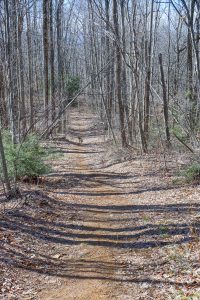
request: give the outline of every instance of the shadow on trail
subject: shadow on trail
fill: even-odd
[[[59,153],[68,154],[92,154],[99,153],[99,151],[87,151],[75,150],[77,149],[73,150],[64,150],[60,149],[59,152]]]
[[[97,192],[95,193],[91,191],[94,186],[96,188],[100,187],[105,186],[117,189],[119,188],[121,189],[125,184],[129,182],[133,183],[134,176],[128,174],[124,174],[111,172],[98,172],[92,171],[88,172],[80,169],[79,173],[74,172],[62,173],[55,173],[51,174],[45,178],[45,183],[51,191],[51,192],[60,194],[89,195],[89,194],[93,195],[97,194],[97,196],[103,196],[104,194],[103,192]],[[62,179],[62,183],[57,186],[52,186],[51,177],[59,179]],[[110,194],[118,194],[114,192],[110,192]],[[61,193],[60,188],[63,188]],[[105,195],[110,195],[106,192]],[[124,194],[126,193],[119,192],[119,193]],[[73,191],[70,189],[73,188]]]
[[[103,280],[116,282],[147,283],[157,285],[163,284],[168,285],[173,285],[180,287],[187,285],[192,286],[193,282],[181,282],[168,279],[166,280],[158,280],[153,278],[153,276],[150,277],[147,272],[162,266],[167,263],[164,261],[145,264],[126,265],[125,263],[118,263],[115,261],[104,261],[85,259],[81,259],[71,260],[66,257],[56,259],[38,252],[37,253],[30,251],[27,255],[27,249],[21,246],[17,247],[12,246],[10,247],[4,246],[0,246],[1,251],[0,256],[0,260],[6,264],[18,268],[31,271],[40,274],[59,277],[62,278],[69,278],[85,280]],[[145,270],[145,274],[141,276],[141,270]],[[129,275],[125,275],[125,271],[129,270]],[[30,256],[34,256],[35,258],[30,259]]]
[[[150,249],[172,245],[178,245],[187,243],[192,241],[190,234],[190,226],[195,227],[198,233],[200,228],[200,223],[196,222],[192,224],[181,221],[188,214],[195,213],[200,211],[200,204],[196,203],[192,205],[188,203],[182,204],[158,205],[95,205],[87,204],[67,203],[48,197],[40,192],[36,192],[35,198],[26,203],[25,209],[7,212],[6,216],[0,220],[0,233],[12,232],[14,236],[23,240],[23,236],[28,236],[32,241],[32,248],[26,248],[25,243],[23,247],[16,242],[11,243],[9,238],[0,241],[0,261],[5,264],[33,271],[38,273],[67,278],[92,279],[98,279],[116,281],[139,282],[146,282],[158,284],[162,282],[148,277],[148,269],[152,272],[153,264],[151,260],[145,267],[146,275],[141,279],[141,268],[143,268],[143,263],[129,266],[122,265],[116,262],[94,261],[83,259],[70,260],[68,257],[56,259],[50,256],[46,256],[34,249],[34,244],[43,243],[49,247],[54,249],[56,245],[64,245],[68,247],[75,246],[90,245],[96,247],[103,247],[115,249],[130,249],[141,250]],[[141,213],[145,213],[145,215],[150,217],[160,214],[163,222],[158,224],[149,221],[143,225],[134,225],[128,221],[134,218],[136,212],[142,218]],[[163,283],[168,284],[184,285],[186,283],[173,282],[168,280]],[[102,221],[106,223],[100,228],[94,224]],[[93,225],[87,226],[88,219],[93,219]],[[174,214],[176,222],[169,221],[166,225],[166,220],[172,220]],[[106,224],[111,224],[112,220],[114,225],[112,228],[106,226]],[[123,269],[128,269],[128,275],[123,273]],[[177,216],[181,217],[179,222]],[[72,220],[76,220],[75,225]],[[117,271],[117,275],[112,271]]]
[[[81,170],[77,173],[75,169],[75,172],[61,173],[54,173],[49,175],[45,177],[45,184],[50,188],[51,192],[65,195],[69,194],[73,195],[102,197],[106,196],[129,195],[139,195],[147,192],[151,192],[172,190],[176,189],[176,186],[168,186],[164,184],[160,186],[155,186],[147,185],[145,177],[150,177],[157,176],[157,172],[147,172],[142,176],[144,177],[143,182],[140,178],[140,184],[138,184],[138,176],[128,173],[106,172],[99,171],[97,172],[93,171]],[[62,178],[62,183],[58,186],[52,186],[51,180],[48,180],[52,177],[57,178]],[[132,189],[127,187],[127,184],[131,184]],[[106,187],[111,187],[108,191]],[[96,190],[99,186],[100,190]],[[135,188],[133,188],[135,183]],[[95,190],[92,189],[95,187]],[[62,188],[62,191],[59,190]],[[73,190],[70,189],[73,188]]]
[[[137,195],[142,194],[148,192],[154,192],[161,191],[172,190],[176,188],[174,187],[151,187],[149,188],[144,188],[133,191],[123,192],[117,192],[113,191],[109,192],[104,191],[100,192],[97,191],[93,192],[89,191],[83,192],[66,192],[59,192],[59,194],[65,195],[67,194],[85,196],[93,196],[97,197],[112,196],[123,195]],[[114,184],[109,184],[114,187],[116,186]],[[108,185],[109,185],[108,181],[107,184]],[[121,186],[119,187],[122,187],[122,183]],[[134,183],[133,180],[132,183]],[[136,181],[135,183],[137,183]]]
[[[187,244],[192,241],[190,230],[192,225],[199,234],[200,222],[187,223],[187,217],[200,211],[200,204],[196,203],[148,205],[121,205],[114,196],[132,194],[138,195],[151,191],[171,190],[177,187],[159,186],[148,186],[140,180],[140,187],[137,181],[137,177],[127,173],[123,174],[111,172],[93,171],[75,170],[75,172],[49,175],[45,183],[45,188],[52,193],[55,189],[55,197],[66,194],[86,196],[82,200],[84,204],[78,202],[77,198],[70,197],[70,202],[58,200],[50,197],[40,191],[35,191],[30,199],[26,201],[22,209],[8,211],[0,220],[0,237],[3,236],[0,241],[0,262],[6,265],[42,274],[64,278],[87,279],[95,279],[118,282],[148,283],[156,285],[162,284],[184,286],[188,282],[181,282],[169,279],[158,280],[154,278],[159,267],[170,262],[162,261],[154,263],[150,258],[148,262],[140,261],[136,264],[127,264],[116,261],[107,261],[98,257],[97,260],[81,256],[81,247],[93,246],[95,250],[101,247],[110,251],[127,250],[144,251],[170,246]],[[76,137],[80,135],[90,137],[99,135],[98,129],[91,128],[86,130],[69,129],[71,134]],[[102,197],[112,196],[113,205],[101,204],[101,198],[97,198],[95,204],[87,204],[87,196]],[[80,150],[65,150],[69,153],[88,154],[88,159],[97,152],[91,147],[88,152],[86,146],[95,144],[90,143],[82,145],[86,148],[80,147]],[[60,247],[68,253],[74,249],[73,259],[62,254],[55,258],[55,251],[59,251]],[[121,189],[128,183],[133,184],[135,180],[136,186],[134,190],[129,189],[124,191]],[[80,146],[78,142],[64,139],[63,143],[69,143],[75,146]],[[59,183],[53,184],[48,178],[57,178],[61,180]],[[157,176],[155,172],[147,173],[143,177]],[[159,215],[159,224],[154,221]],[[48,249],[46,256],[44,249]],[[72,191],[69,187],[75,187]]]

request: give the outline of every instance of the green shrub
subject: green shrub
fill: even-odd
[[[69,97],[73,97],[76,92],[78,92],[78,91],[80,88],[80,78],[77,76],[69,76],[67,79],[67,88],[69,96]]]
[[[67,89],[69,100],[70,101],[71,101],[75,94],[79,91],[80,87],[80,78],[77,76],[68,76],[67,79]],[[72,104],[73,107],[76,107],[77,105],[77,101],[74,101]]]
[[[4,131],[3,138],[5,153],[7,163],[9,178],[15,178],[19,179],[25,176],[29,178],[34,178],[47,173],[50,171],[50,168],[45,161],[50,153],[42,147],[36,135],[31,134],[27,136],[27,137],[23,143],[18,145],[13,145],[10,133]],[[0,165],[0,173],[2,176],[2,170]]]
[[[191,165],[187,167],[185,171],[184,170],[183,174],[188,182],[196,181],[200,181],[200,163],[196,162],[197,163],[192,163]]]

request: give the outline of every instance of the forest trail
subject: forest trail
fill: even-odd
[[[0,300],[113,300],[200,300],[200,86],[200,0],[155,1],[133,0],[0,0],[0,214]]]
[[[199,230],[200,188],[193,186],[176,186],[171,183],[170,173],[163,175],[159,159],[155,156],[137,157],[114,163],[115,154],[108,155],[102,128],[98,118],[91,113],[79,112],[75,109],[70,114],[70,126],[68,136],[55,140],[57,151],[63,155],[52,160],[53,172],[45,177],[37,187],[32,186],[32,192],[23,206],[7,213],[0,221],[1,252],[0,259],[0,287],[3,286],[2,300],[116,300],[180,299],[175,296],[180,291],[193,291],[200,286],[199,266],[199,240],[192,236],[191,229]],[[79,136],[84,140],[79,143]]]
[[[124,218],[123,214],[120,214],[115,211],[115,206],[123,206],[128,204],[123,194],[123,190],[120,186],[116,184],[121,178],[120,174],[104,171],[96,166],[98,152],[102,151],[102,144],[103,140],[97,128],[98,124],[94,124],[94,116],[87,114],[74,118],[71,129],[72,137],[75,141],[70,149],[70,159],[73,163],[70,169],[73,169],[72,177],[76,177],[80,179],[80,185],[75,186],[72,190],[76,200],[76,204],[85,214],[80,222],[80,216],[73,222],[75,230],[73,232],[75,239],[80,245],[80,251],[74,259],[74,266],[72,266],[70,277],[76,279],[67,281],[57,289],[51,288],[46,291],[42,291],[38,299],[45,300],[63,299],[70,300],[76,299],[85,300],[101,300],[116,299],[116,295],[120,294],[120,273],[126,267],[117,263],[117,247],[119,235],[120,218]],[[83,140],[80,142],[79,137]],[[62,249],[62,253],[66,250]]]

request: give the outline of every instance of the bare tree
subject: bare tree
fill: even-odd
[[[122,74],[122,61],[120,45],[119,46],[120,38],[119,26],[118,17],[118,8],[117,1],[115,0],[113,0],[113,18],[115,35],[116,42],[115,40],[116,54],[116,86],[119,109],[120,123],[121,132],[121,136],[122,146],[126,146],[127,143],[125,129],[124,107],[124,104],[122,98],[121,84]]]
[[[44,61],[44,100],[45,116],[47,127],[48,125],[49,115],[49,111],[48,107],[49,103],[49,0],[43,0],[43,41]]]
[[[163,93],[163,106],[164,116],[165,124],[166,140],[166,144],[169,149],[170,146],[170,137],[169,124],[168,107],[167,94],[167,90],[166,86],[164,73],[163,66],[162,54],[160,52],[159,57],[159,62],[160,68],[161,78]]]

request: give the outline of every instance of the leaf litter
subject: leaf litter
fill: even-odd
[[[73,111],[71,132],[67,137],[55,140],[56,146],[63,155],[52,162],[54,173],[44,177],[37,186],[23,184],[24,195],[23,201],[19,200],[14,204],[6,203],[6,208],[0,216],[0,299],[92,299],[159,299],[200,299],[200,243],[199,239],[200,217],[200,187],[188,185],[173,185],[173,174],[178,162],[171,156],[167,156],[168,171],[163,172],[163,158],[152,155],[142,157],[134,154],[126,156],[126,160],[120,161],[118,151],[116,160],[105,150],[110,144],[105,142],[101,129],[92,125],[97,122],[92,115],[78,115]],[[83,134],[83,144],[79,144],[75,132]]]

